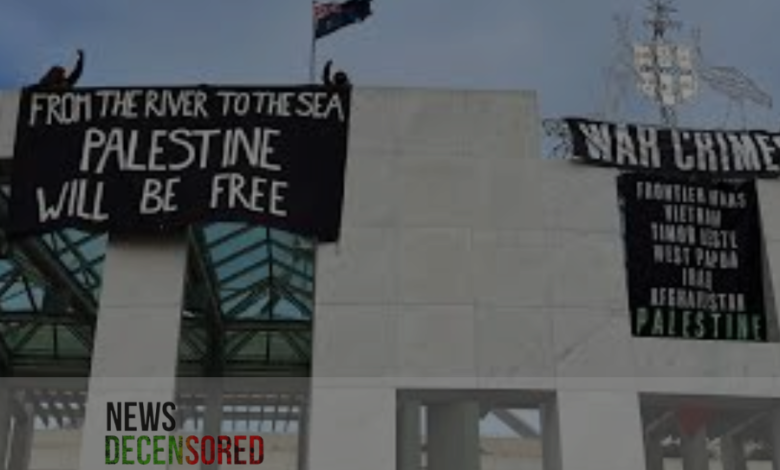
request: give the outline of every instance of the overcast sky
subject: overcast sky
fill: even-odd
[[[634,36],[647,37],[641,23],[646,0],[559,0],[537,1],[509,0],[374,0],[375,15],[362,25],[347,28],[318,42],[319,59],[331,58],[348,71],[357,85],[484,89],[532,89],[539,92],[542,111],[548,117],[565,114],[589,114],[602,109],[604,92],[603,70],[609,66],[617,48],[613,14],[632,14]],[[311,3],[307,0],[64,0],[1,0],[0,9],[0,88],[12,88],[36,80],[52,63],[72,63],[77,47],[86,49],[88,62],[82,86],[197,84],[283,84],[307,82],[311,32]],[[780,55],[776,48],[780,41],[780,3],[776,0],[677,0],[678,16],[687,28],[679,33],[682,41],[688,41],[690,28],[701,27],[703,51],[711,63],[738,67],[775,98],[780,99]],[[726,116],[726,99],[706,91],[707,112],[695,114],[698,121]],[[777,125],[780,114],[750,107],[749,119],[763,127]],[[636,103],[634,112],[645,108]]]

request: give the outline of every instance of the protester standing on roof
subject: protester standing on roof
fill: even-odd
[[[81,77],[84,66],[84,50],[78,49],[78,59],[76,64],[72,71],[68,74],[64,66],[58,65],[51,67],[47,73],[41,78],[37,84],[32,86],[33,89],[40,90],[65,90],[73,88]]]
[[[327,86],[343,86],[348,87],[352,85],[346,73],[340,70],[334,73],[333,74],[331,70],[332,66],[332,62],[330,59],[326,64],[323,71],[322,78],[323,84]]]

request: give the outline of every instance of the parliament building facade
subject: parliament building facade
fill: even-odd
[[[616,168],[545,157],[539,104],[535,92],[445,91],[356,87],[352,92],[340,233],[333,243],[321,243],[281,229],[238,222],[203,223],[169,233],[138,236],[68,228],[22,237],[3,236],[0,276],[0,470],[100,470],[123,466],[105,462],[106,402],[177,402],[177,434],[260,434],[265,440],[263,467],[275,470],[606,470],[761,470],[780,467],[780,358],[774,290],[780,268],[780,183],[762,178],[755,182],[761,234],[759,244],[763,313],[724,323],[719,337],[696,332],[697,315],[682,312],[719,302],[736,312],[746,308],[739,292],[701,300],[670,285],[656,287],[648,308],[632,319],[624,209],[619,197]],[[9,222],[20,93],[0,92],[0,170],[3,178],[2,221]],[[656,226],[670,246],[684,244],[687,234]],[[685,271],[691,282],[706,290],[709,272]],[[652,310],[652,304],[678,303],[680,315]],[[656,256],[669,260],[687,256],[674,248],[661,248]],[[719,214],[678,212],[676,217],[699,217],[704,226]],[[728,234],[712,234],[711,243],[732,244]]]

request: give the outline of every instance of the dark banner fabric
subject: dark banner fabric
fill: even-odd
[[[316,86],[290,87],[203,87],[152,88],[78,89],[72,91],[43,93],[27,90],[22,94],[14,157],[9,232],[18,236],[69,227],[129,234],[157,233],[200,222],[245,222],[290,231],[328,243],[339,239],[350,112],[350,90]]]
[[[591,164],[633,170],[652,171],[668,174],[703,174],[719,177],[751,177],[780,178],[780,134],[763,131],[726,131],[678,129],[605,122],[574,118],[563,119],[570,143],[572,158]]]
[[[764,298],[760,223],[755,182],[696,182],[692,180],[645,174],[625,174],[618,177],[618,187],[623,215],[629,298],[633,335],[641,337],[667,337],[708,340],[767,341],[767,321]]]

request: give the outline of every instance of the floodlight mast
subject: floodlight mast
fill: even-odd
[[[629,33],[629,20],[625,17],[616,17],[620,53],[607,72],[605,116],[617,113],[630,81],[634,80],[641,95],[658,107],[660,124],[674,129],[679,124],[677,112],[680,104],[693,100],[705,85],[712,91],[726,97],[729,101],[724,125],[728,123],[732,107],[737,104],[742,113],[742,126],[746,125],[744,106],[748,103],[767,109],[774,107],[772,97],[760,88],[756,82],[735,67],[708,63],[701,49],[699,29],[693,29],[693,45],[678,44],[669,38],[671,31],[682,29],[682,23],[673,19],[673,14],[678,11],[673,5],[674,0],[649,0],[645,7],[649,13],[643,22],[650,33],[644,42],[636,42]]]
[[[655,98],[659,105],[659,111],[662,122],[665,126],[672,127],[676,127],[677,123],[677,118],[674,104],[666,104],[663,95],[662,78],[663,74],[659,56],[660,46],[666,44],[666,33],[670,30],[677,30],[681,28],[681,23],[672,19],[672,14],[677,12],[677,9],[672,6],[672,0],[650,0],[650,4],[647,7],[651,15],[644,23],[650,28],[652,36],[651,46],[652,54],[652,70],[655,80]]]

